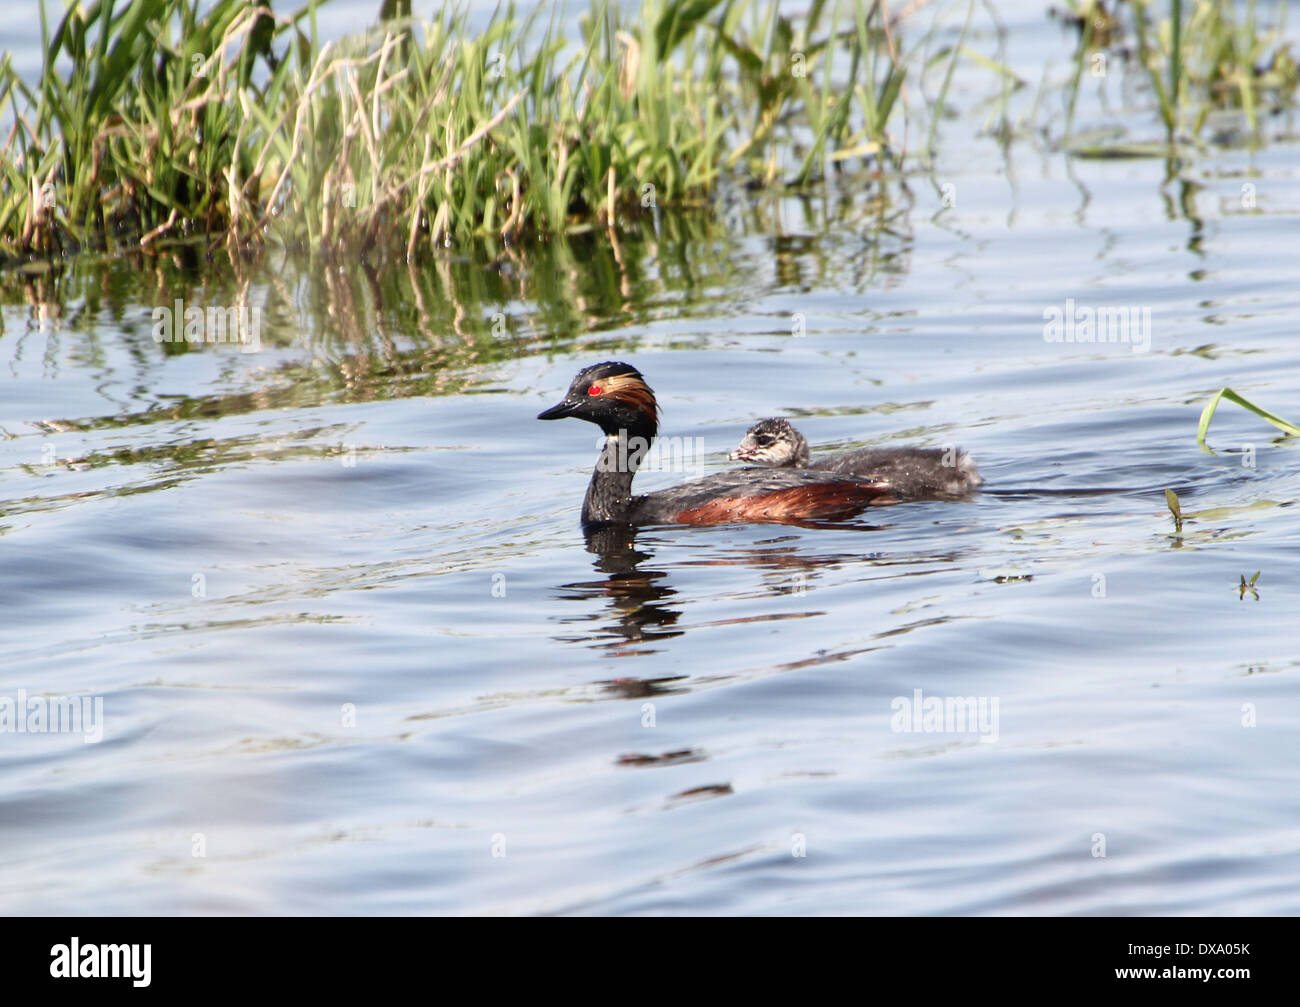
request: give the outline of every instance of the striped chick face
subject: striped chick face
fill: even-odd
[[[770,467],[801,467],[807,465],[810,457],[807,441],[788,421],[778,418],[768,418],[750,427],[738,446],[729,456],[730,460]]]

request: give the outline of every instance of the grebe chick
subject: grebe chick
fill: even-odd
[[[538,415],[542,421],[574,416],[600,426],[606,439],[584,498],[581,517],[584,527],[605,524],[714,524],[728,522],[761,522],[786,523],[810,520],[842,520],[856,515],[877,499],[890,497],[888,482],[849,474],[782,468],[745,468],[709,475],[671,488],[639,496],[631,495],[632,478],[658,432],[658,411],[655,396],[636,367],[620,362],[604,362],[584,368],[573,380],[563,400]]]
[[[768,418],[752,426],[729,458],[784,469],[828,472],[880,479],[889,483],[895,496],[901,499],[948,498],[965,496],[984,482],[975,463],[965,451],[928,448],[869,448],[848,452],[811,462],[807,440],[786,419]]]

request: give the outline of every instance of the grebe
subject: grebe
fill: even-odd
[[[811,462],[807,441],[787,420],[769,417],[750,428],[729,458],[789,470],[817,471],[877,478],[888,483],[895,497],[910,499],[964,496],[984,482],[975,463],[967,453],[958,449],[896,448],[871,448],[848,452]]]
[[[728,522],[788,523],[809,520],[841,520],[857,515],[874,500],[888,497],[891,488],[884,479],[867,479],[853,475],[784,468],[746,468],[710,475],[671,488],[639,496],[630,494],[634,475],[659,430],[656,398],[637,368],[622,362],[604,362],[584,368],[574,379],[562,401],[537,416],[542,420],[576,417],[598,425],[607,436],[584,499],[581,520],[585,527],[607,524],[714,524]]]

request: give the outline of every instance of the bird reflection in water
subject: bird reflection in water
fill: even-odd
[[[680,592],[669,583],[670,571],[655,563],[653,532],[624,525],[593,526],[586,533],[586,549],[596,557],[593,566],[602,578],[563,584],[561,598],[583,602],[603,600],[606,604],[563,619],[565,625],[597,624],[586,631],[558,636],[562,641],[604,649],[610,657],[636,657],[658,652],[657,642],[684,635],[688,627],[678,624],[684,610],[673,603]],[[800,536],[782,536],[688,560],[687,565],[736,565],[749,567],[765,575],[756,589],[763,594],[802,598],[825,568],[872,561],[869,553],[804,553]],[[649,698],[687,691],[688,675],[651,678],[621,677],[599,683],[612,697],[632,699]],[[688,628],[697,628],[814,617],[820,612],[800,610],[694,623]],[[857,525],[859,530],[876,530]]]
[[[656,652],[654,642],[679,636],[685,631],[674,628],[682,611],[667,604],[677,592],[667,583],[668,572],[642,565],[653,560],[653,553],[636,547],[637,529],[624,525],[591,526],[585,533],[587,550],[595,555],[594,569],[605,576],[600,579],[562,585],[564,599],[579,601],[606,599],[608,606],[562,620],[566,623],[597,622],[601,627],[587,634],[560,636],[559,640],[604,648],[611,657],[636,657]],[[651,679],[619,678],[600,683],[606,691],[620,698],[637,699],[685,691],[675,686],[689,676],[671,676]]]

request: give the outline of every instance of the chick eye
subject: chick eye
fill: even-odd
[[[600,384],[593,384],[587,389],[587,395],[594,396],[600,395],[602,390]]]
[[[766,435],[756,438],[757,443],[761,446],[769,446],[773,441],[773,437]]]

